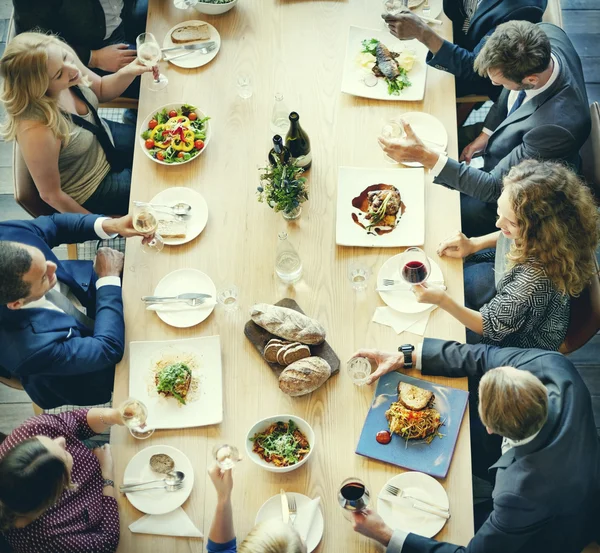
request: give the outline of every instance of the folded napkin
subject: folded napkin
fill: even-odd
[[[398,334],[407,331],[420,335],[424,335],[430,315],[437,306],[433,306],[426,311],[412,314],[410,313],[401,313],[389,307],[380,307],[376,308],[373,318],[373,322],[391,327]]]
[[[197,306],[192,306],[182,302],[180,303],[173,303],[163,304],[159,303],[153,304],[149,304],[145,309],[151,311],[170,312],[193,311],[206,308],[215,306],[217,302],[211,301],[207,301]]]
[[[195,537],[202,538],[203,534],[195,526],[182,508],[179,507],[173,511],[162,515],[145,515],[128,526],[133,533],[140,533],[184,537]]]
[[[301,507],[298,510],[297,516],[294,522],[294,527],[305,542],[306,542],[320,504],[320,497],[317,497]]]

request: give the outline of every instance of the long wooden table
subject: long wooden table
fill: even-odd
[[[171,0],[149,0],[148,28],[160,41],[174,24],[191,19],[205,19],[221,32],[222,48],[215,60],[200,69],[186,70],[163,64],[170,83],[165,92],[150,92],[146,87],[151,76],[144,76],[139,107],[140,123],[149,112],[166,103],[192,103],[211,115],[214,134],[205,154],[187,165],[166,167],[151,162],[138,147],[135,155],[131,199],[148,200],[167,187],[186,186],[201,192],[209,206],[209,223],[200,237],[185,246],[167,247],[155,257],[143,253],[136,238],[127,242],[123,289],[127,342],[221,335],[224,394],[224,420],[220,426],[157,432],[147,441],[135,441],[124,427],[114,428],[111,436],[118,485],[131,456],[151,444],[169,444],[187,453],[195,468],[195,486],[183,508],[204,534],[208,534],[216,497],[206,473],[214,444],[226,441],[242,448],[249,425],[266,416],[291,412],[308,420],[318,436],[313,458],[302,469],[281,476],[266,472],[247,459],[236,467],[233,499],[236,532],[241,539],[252,528],[257,509],[281,488],[321,497],[326,529],[317,552],[365,552],[378,546],[353,532],[335,498],[341,481],[348,476],[360,476],[375,494],[391,476],[402,469],[353,454],[372,396],[372,389],[355,387],[345,373],[345,362],[359,346],[393,350],[402,343],[423,340],[411,334],[397,335],[391,329],[371,322],[375,307],[383,304],[374,289],[374,275],[366,293],[355,294],[346,276],[349,263],[357,259],[371,266],[373,275],[397,249],[343,248],[335,245],[336,190],[338,166],[388,167],[376,140],[384,120],[407,111],[427,111],[443,122],[450,136],[449,155],[457,155],[454,82],[451,75],[429,68],[425,101],[411,103],[372,101],[342,94],[339,87],[349,25],[382,29],[378,0],[325,1],[243,0],[226,15],[211,17],[175,9]],[[287,296],[295,297],[306,313],[318,319],[328,330],[328,339],[342,361],[342,371],[313,394],[293,399],[279,391],[276,378],[242,333],[250,306],[257,302],[273,303]],[[268,125],[276,91],[282,92],[290,109],[298,111],[311,140],[314,162],[309,174],[310,197],[297,224],[286,224],[280,215],[256,201],[257,168],[264,164],[272,135]],[[145,311],[139,296],[152,293],[158,281],[172,270],[189,267],[203,270],[217,283],[234,282],[239,286],[241,309],[232,315],[217,308],[203,324],[183,331],[166,325],[154,314]],[[448,476],[442,482],[449,493],[452,517],[437,538],[466,545],[473,533],[470,454],[468,419],[464,419]],[[426,250],[434,257],[436,244],[460,226],[458,194],[436,185],[426,178]],[[127,525],[143,516],[120,495],[121,529],[120,552],[200,552],[205,546],[201,540],[132,534]],[[304,263],[304,279],[293,288],[286,288],[274,275],[277,232],[286,228]],[[426,335],[464,341],[464,328],[439,309],[431,316]],[[458,301],[463,301],[461,261],[438,259],[450,293]],[[128,347],[116,375],[114,401],[116,405],[128,395]],[[254,95],[245,101],[237,95],[236,76],[241,72],[252,75]],[[439,383],[465,388],[465,381],[436,378]],[[451,25],[443,15],[442,34],[451,40]]]

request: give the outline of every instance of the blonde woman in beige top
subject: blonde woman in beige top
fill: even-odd
[[[8,44],[0,62],[0,74],[3,79],[1,99],[8,115],[2,129],[4,139],[18,141],[23,157],[42,199],[59,212],[122,214],[127,213],[135,132],[133,126],[104,121],[100,130],[110,139],[119,158],[119,163],[108,159],[98,135],[72,121],[77,115],[98,128],[91,106],[96,110],[99,102],[109,101],[119,96],[137,76],[150,70],[136,60],[113,74],[101,77],[86,68],[69,46],[54,36],[34,32],[18,35]]]

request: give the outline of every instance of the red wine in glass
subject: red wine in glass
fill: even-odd
[[[408,261],[404,266],[402,270],[402,276],[408,283],[416,285],[420,284],[426,280],[428,276],[428,270],[424,263],[420,261]]]
[[[339,491],[338,500],[341,507],[349,511],[354,511],[356,512],[364,510],[368,506],[370,499],[370,494],[364,483],[359,478],[350,478],[343,482]]]

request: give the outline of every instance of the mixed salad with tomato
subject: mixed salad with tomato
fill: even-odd
[[[165,109],[155,114],[148,124],[148,128],[141,135],[145,142],[145,147],[153,158],[166,163],[181,163],[189,160],[199,154],[205,146],[207,121],[209,117],[199,118],[194,106],[183,104],[179,110],[169,110]]]

